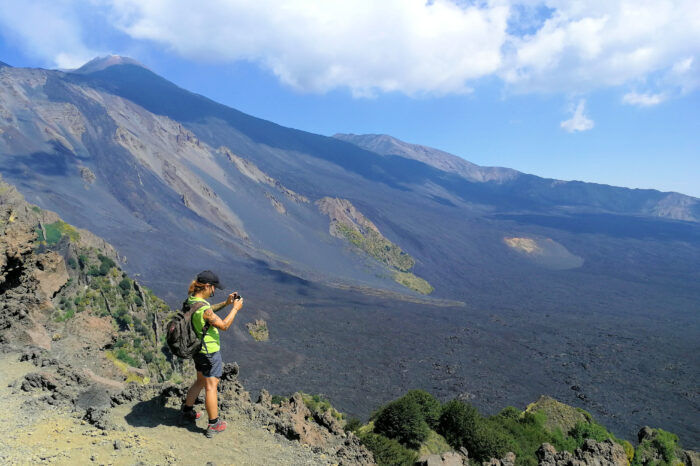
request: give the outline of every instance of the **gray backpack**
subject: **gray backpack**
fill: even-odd
[[[205,324],[202,330],[202,337],[198,339],[192,323],[192,315],[206,303],[200,301],[196,301],[190,306],[186,299],[180,311],[168,322],[166,329],[166,341],[171,353],[179,357],[187,359],[192,357],[201,350],[201,348],[204,343],[204,338],[210,326],[208,322]]]

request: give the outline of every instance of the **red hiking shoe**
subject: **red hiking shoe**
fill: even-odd
[[[206,437],[211,439],[214,435],[223,431],[227,428],[227,423],[220,419],[214,424],[208,424],[206,432]]]
[[[195,410],[186,411],[182,410],[181,413],[181,419],[182,421],[186,421],[195,422],[202,417],[202,413],[194,411]]]

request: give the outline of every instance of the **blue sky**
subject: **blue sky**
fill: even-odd
[[[486,166],[504,166],[545,177],[681,192],[700,198],[700,3],[693,1],[557,1],[359,0],[351,1],[271,0],[181,0],[177,9],[164,0],[93,0],[78,2],[59,0],[0,0],[0,60],[19,67],[73,68],[96,56],[115,54],[133,57],[159,74],[181,86],[248,113],[287,126],[327,135],[338,133],[387,133],[405,141],[436,147]]]

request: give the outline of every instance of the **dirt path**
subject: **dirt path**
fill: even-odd
[[[16,354],[1,354],[0,359],[0,411],[6,414],[0,426],[0,464],[17,465],[44,463],[74,465],[88,464],[113,465],[164,465],[169,464],[204,465],[210,462],[216,465],[330,465],[334,463],[322,455],[315,454],[307,447],[288,440],[254,424],[245,416],[236,414],[227,417],[228,429],[211,440],[204,436],[206,420],[202,419],[195,425],[180,425],[177,410],[145,402],[125,404],[110,410],[110,421],[117,426],[116,430],[100,430],[82,420],[67,408],[58,408],[39,404],[26,406],[25,402],[44,393],[26,393],[12,388],[13,383],[29,372],[36,372],[38,368],[29,362],[19,362]]]

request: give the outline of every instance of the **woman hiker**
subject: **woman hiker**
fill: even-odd
[[[212,297],[216,288],[223,289],[216,274],[208,270],[200,273],[189,287],[188,305],[199,307],[192,315],[192,323],[196,334],[201,340],[203,328],[207,327],[201,350],[193,357],[198,376],[188,391],[185,403],[182,408],[182,416],[186,419],[194,421],[201,417],[201,413],[195,412],[193,406],[202,389],[205,389],[205,405],[209,421],[205,435],[210,438],[226,429],[227,423],[218,417],[217,387],[223,370],[223,364],[220,349],[220,343],[219,330],[227,331],[232,324],[236,315],[243,305],[243,298],[235,292],[229,295],[225,301],[211,306],[207,300]],[[233,305],[228,315],[223,319],[214,314],[229,304]]]

